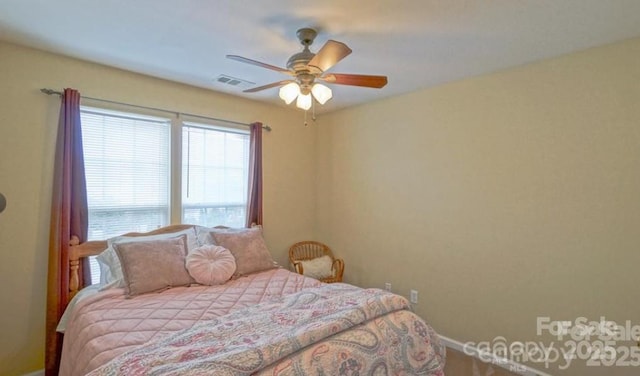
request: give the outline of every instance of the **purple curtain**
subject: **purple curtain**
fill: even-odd
[[[53,184],[53,189],[49,243],[46,336],[45,363],[46,375],[57,375],[62,342],[62,336],[56,332],[56,327],[69,301],[69,243],[73,235],[77,236],[81,242],[86,241],[88,225],[87,197],[84,166],[80,114],[80,94],[74,89],[65,89],[62,98],[56,145]],[[90,273],[87,259],[79,268],[80,287],[90,283]]]
[[[249,167],[249,176],[246,225],[249,228],[252,224],[263,225],[263,210],[262,197],[263,193],[262,180],[262,123],[256,122],[250,125],[250,144]]]

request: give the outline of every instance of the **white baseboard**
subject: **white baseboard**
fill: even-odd
[[[514,373],[524,376],[551,376],[550,374],[540,371],[511,360],[502,358],[495,355],[491,354],[492,358],[491,364],[502,368]],[[480,352],[475,346],[471,346],[444,336],[439,335],[440,339],[445,346],[452,349],[473,357],[484,362],[487,356],[485,353],[481,358]]]
[[[43,369],[41,370],[36,371],[23,375],[24,376],[44,376],[45,374],[45,370]]]

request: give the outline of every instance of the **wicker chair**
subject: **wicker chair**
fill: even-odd
[[[314,241],[302,241],[291,246],[289,250],[289,259],[295,270],[298,274],[303,274],[303,267],[300,261],[304,261],[309,260],[327,255],[333,260],[332,265],[333,277],[318,279],[322,282],[329,283],[342,282],[344,267],[344,260],[337,258],[335,258],[330,248],[326,245],[322,243]]]

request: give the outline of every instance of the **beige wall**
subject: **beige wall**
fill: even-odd
[[[288,244],[314,236],[315,184],[314,132],[302,125],[302,113],[153,78],[0,42],[0,189],[7,198],[7,208],[0,216],[0,305],[2,310],[0,332],[0,375],[17,375],[43,368],[43,361],[48,231],[52,162],[59,103],[58,97],[42,95],[38,89],[45,87],[57,89],[72,87],[89,96],[246,122],[258,120],[272,126],[273,132],[264,134],[265,237],[270,248],[280,262],[285,262]]]
[[[640,38],[620,43],[340,111],[321,118],[318,130],[318,235],[346,259],[346,281],[365,286],[382,287],[387,280],[396,292],[407,295],[412,287],[420,292],[417,311],[442,334],[460,341],[489,341],[500,335],[511,341],[542,340],[536,336],[536,316],[548,316],[557,320],[572,320],[582,316],[595,320],[603,316],[622,324],[626,319],[640,325],[640,304],[637,298],[640,233]],[[584,369],[574,366],[567,375],[635,374],[638,368]]]
[[[640,305],[635,298],[635,274],[640,258],[640,124],[640,39],[621,43],[373,103],[321,117],[314,127],[302,127],[301,113],[12,45],[0,43],[0,191],[9,199],[6,211],[0,214],[0,301],[1,307],[0,374],[17,375],[42,368],[43,360],[47,239],[53,148],[59,101],[38,92],[40,87],[75,87],[86,95],[248,122],[259,119],[275,129],[264,136],[266,240],[280,262],[285,262],[287,245],[297,240],[312,238],[328,242],[346,261],[346,281],[365,286],[380,286],[391,281],[394,291],[406,295],[412,287],[421,292],[417,309],[440,333],[461,341],[491,340],[500,334],[510,341],[535,340],[535,322],[537,315],[567,320],[582,316],[640,323]],[[573,375],[602,374],[603,370],[570,367]],[[632,374],[630,367],[607,371],[607,374]]]

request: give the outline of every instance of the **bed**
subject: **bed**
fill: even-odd
[[[73,297],[59,328],[64,334],[60,372],[62,376],[91,375],[278,375],[443,375],[445,351],[433,329],[412,311],[405,298],[377,289],[364,289],[342,283],[325,284],[274,265],[273,261],[256,268],[242,268],[260,257],[252,250],[257,242],[262,244],[261,229],[252,231],[254,242],[238,241],[249,230],[212,229],[178,224],[146,233],[127,234],[111,241],[89,242],[72,246],[70,252],[70,293]],[[232,278],[221,284],[205,285],[191,282],[182,286],[150,291],[135,291],[156,277],[146,273],[138,285],[131,284],[135,279],[131,271],[135,262],[159,273],[148,261],[131,260],[122,249],[136,247],[136,255],[140,254],[141,244],[154,245],[160,242],[184,245],[183,252],[187,255],[207,244],[223,244],[233,251],[237,266]],[[114,247],[129,281],[108,281],[110,270],[101,263],[101,270],[107,275],[100,285],[77,291],[77,266],[80,258],[104,254]]]

